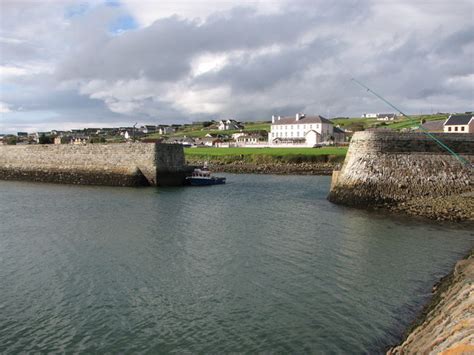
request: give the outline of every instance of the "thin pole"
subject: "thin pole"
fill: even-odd
[[[418,126],[422,132],[432,139],[439,145],[446,150],[451,154],[459,161],[463,164],[467,166],[468,168],[473,169],[472,164],[468,161],[459,155],[455,152],[439,139],[432,134],[422,126]],[[409,119],[411,118],[387,100],[381,96],[359,81],[354,78],[350,79],[353,81],[386,103],[397,111],[403,116]]]

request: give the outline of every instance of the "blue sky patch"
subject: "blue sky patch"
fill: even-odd
[[[68,6],[65,10],[65,16],[66,18],[70,18],[84,15],[90,8],[89,4],[87,3],[81,3],[76,5]]]
[[[130,30],[132,30],[138,28],[138,25],[133,17],[129,15],[124,15],[119,17],[109,25],[109,30],[110,32],[115,34]]]

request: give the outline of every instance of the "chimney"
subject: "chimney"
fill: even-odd
[[[276,116],[272,115],[272,123],[275,123],[275,117]]]
[[[278,122],[281,118],[281,116],[278,116]]]
[[[306,116],[305,115],[304,113],[297,113],[296,116],[296,121],[298,121]]]

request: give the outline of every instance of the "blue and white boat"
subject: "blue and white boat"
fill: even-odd
[[[191,176],[186,177],[187,183],[193,186],[204,186],[220,184],[225,184],[227,178],[223,177],[213,177],[205,165],[202,169],[194,169],[194,170]]]

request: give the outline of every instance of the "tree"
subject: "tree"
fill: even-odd
[[[5,141],[7,145],[16,145],[17,143],[17,137],[13,136],[9,136],[5,138]]]
[[[52,144],[53,142],[50,136],[46,136],[44,133],[40,135],[39,140],[39,144]]]

